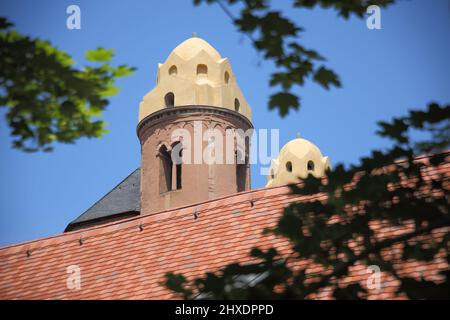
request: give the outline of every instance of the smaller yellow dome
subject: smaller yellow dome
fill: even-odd
[[[267,179],[267,186],[273,186],[284,185],[298,182],[300,179],[304,179],[310,174],[318,178],[324,176],[326,171],[332,168],[331,166],[329,158],[323,156],[319,148],[308,140],[300,138],[297,138],[290,141],[282,147],[278,157],[272,161],[271,167]]]
[[[291,153],[296,157],[301,159],[311,153],[315,155],[322,155],[320,149],[315,145],[309,141],[301,138],[297,138],[290,141],[284,145],[280,151],[278,158],[285,158],[285,156]]]
[[[193,58],[198,55],[201,50],[205,51],[213,60],[217,62],[222,59],[222,58],[218,51],[209,44],[209,43],[202,39],[197,37],[193,37],[186,40],[177,46],[172,52],[172,53],[177,55],[183,59],[187,61]]]

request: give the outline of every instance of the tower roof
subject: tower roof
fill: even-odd
[[[310,152],[321,155],[321,151],[320,150],[316,145],[309,141],[305,139],[301,138],[295,138],[284,145],[280,151],[280,156],[283,156],[288,153],[292,153],[294,155],[299,158],[302,158]]]
[[[140,167],[134,171],[115,187],[82,214],[74,220],[67,226],[65,231],[69,231],[82,228],[99,223],[103,223],[106,221],[110,221],[116,218],[122,218],[134,215],[139,214],[140,210]]]
[[[222,59],[222,58],[218,51],[213,47],[206,41],[200,38],[196,37],[191,37],[180,44],[171,52],[177,55],[186,61],[191,59],[198,55],[202,50],[206,52],[211,58],[217,62]]]
[[[173,49],[164,63],[158,65],[156,86],[142,98],[139,108],[139,122],[150,115],[165,108],[189,106],[205,106],[229,109],[251,120],[251,110],[237,83],[228,58],[222,58],[218,51],[206,41],[197,37],[193,37],[186,40]]]

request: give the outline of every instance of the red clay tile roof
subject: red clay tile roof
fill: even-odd
[[[269,235],[261,235],[264,228],[275,224],[285,206],[293,201],[308,199],[290,195],[288,186],[253,190],[190,206],[151,214],[146,214],[116,222],[15,245],[0,249],[0,299],[159,299],[172,298],[173,294],[160,284],[166,272],[182,273],[189,277],[200,276],[209,271],[214,271],[229,263],[250,261],[249,252],[255,246],[263,247],[273,246],[285,253],[290,249],[286,240]],[[420,264],[413,261],[402,264],[402,271],[417,277],[423,276],[430,279],[440,280],[437,272],[448,268],[444,254],[427,264]],[[398,283],[384,274],[381,279],[384,284],[382,290],[370,294],[369,298],[393,298]],[[67,289],[67,266],[79,265],[81,273],[81,288],[76,290]],[[355,265],[348,281],[365,281],[368,276],[365,265]],[[390,228],[374,222],[374,228],[384,236],[397,234],[403,230]],[[446,162],[440,169],[446,176],[450,176],[450,163]],[[325,291],[311,298],[328,298],[329,292]],[[394,248],[388,253],[395,255],[400,249]],[[436,172],[427,172],[430,176]]]

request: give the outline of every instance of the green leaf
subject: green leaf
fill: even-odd
[[[298,97],[288,92],[282,92],[274,94],[270,97],[269,106],[269,110],[278,109],[280,116],[283,117],[287,115],[289,113],[290,109],[298,110],[300,105]]]
[[[105,132],[105,122],[97,119],[110,102],[106,98],[118,93],[118,87],[114,85],[115,79],[132,73],[135,69],[124,65],[114,67],[105,62],[109,61],[113,55],[113,51],[101,48],[87,52],[86,57],[91,61],[99,61],[103,62],[100,66],[94,67],[89,66],[78,69],[74,67],[74,62],[69,54],[54,47],[50,42],[25,36],[13,30],[3,30],[11,25],[4,17],[0,22],[4,28],[0,32],[0,65],[0,78],[9,86],[4,86],[0,95],[0,107],[6,106],[6,119],[11,130],[12,142],[13,147],[26,152],[42,151],[47,152],[52,151],[56,143],[73,143],[81,137],[101,137]]]
[[[112,73],[114,77],[121,77],[130,75],[137,69],[135,68],[124,65],[122,65],[115,68],[114,67]]]
[[[314,76],[314,80],[320,84],[322,86],[327,89],[332,85],[339,87],[341,86],[341,83],[338,77],[332,70],[328,69],[323,66],[322,66],[315,72]]]
[[[110,86],[101,91],[100,94],[103,97],[110,97],[118,94],[119,90],[119,87],[115,86]]]
[[[85,53],[85,57],[88,61],[99,62],[109,62],[112,58],[114,55],[114,50],[110,49],[107,49],[100,47],[94,50],[89,50]]]

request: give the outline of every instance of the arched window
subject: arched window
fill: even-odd
[[[310,160],[309,162],[308,160],[307,166],[307,170],[310,171],[314,171],[314,162]]]
[[[208,72],[208,70],[207,66],[203,64],[199,64],[198,66],[197,64],[197,76],[202,76],[206,77]]]
[[[174,65],[172,65],[169,69],[169,75],[177,75],[177,67]]]
[[[240,108],[240,103],[238,99],[236,98],[235,97],[234,103],[235,111],[238,112],[239,112]]]
[[[286,163],[286,169],[288,172],[292,172],[292,163],[293,162],[289,161],[287,162]]]
[[[182,188],[182,163],[178,163],[180,164],[176,164],[176,189],[178,190]],[[180,152],[182,155],[182,150]]]
[[[225,70],[224,76],[224,80],[227,85],[229,82],[229,73],[226,71]]]
[[[171,92],[170,92],[166,94],[164,100],[165,98],[165,106],[168,107],[173,107],[175,104],[175,98],[173,93]]]
[[[172,190],[171,185],[172,187],[172,168],[173,164],[172,163],[171,156],[165,145],[162,145],[159,150],[159,154],[158,155],[160,159],[159,164],[160,168],[159,169],[159,185],[160,193],[168,192]]]
[[[170,153],[166,146],[162,145],[159,150],[159,154],[158,155],[160,159],[159,163],[160,167],[159,172],[159,181],[160,193],[168,192],[169,191],[178,190],[182,188],[182,146],[180,142],[176,142],[172,147],[172,151]]]
[[[182,145],[180,142],[176,142],[172,147],[172,155],[171,153],[173,165],[172,172],[172,190],[178,190],[182,188],[182,160],[183,152]]]
[[[236,150],[235,153],[236,173],[237,192],[240,192],[245,190],[245,186],[247,173],[247,168],[246,161],[247,163],[245,156],[241,150]]]

